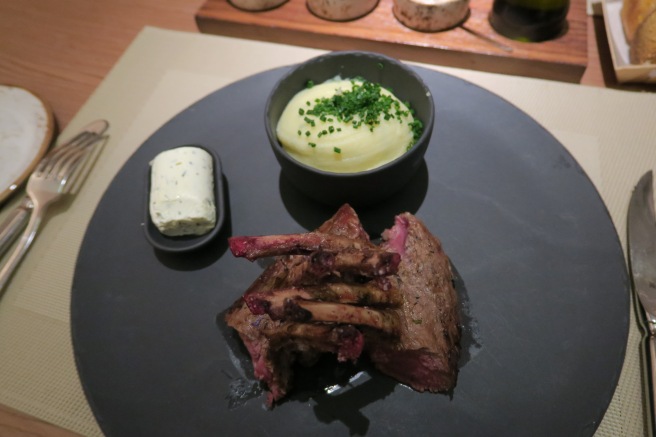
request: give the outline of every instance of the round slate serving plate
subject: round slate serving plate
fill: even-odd
[[[287,401],[268,412],[263,406],[264,396],[254,382],[246,350],[222,321],[223,314],[261,272],[264,265],[234,258],[227,249],[227,236],[303,232],[319,225],[336,211],[305,198],[286,182],[269,148],[262,120],[266,96],[287,67],[255,75],[218,90],[180,113],[150,137],[122,168],[99,203],[81,247],[72,290],[71,319],[75,356],[83,387],[100,426],[107,436],[306,435],[419,435],[588,436],[594,433],[613,395],[623,362],[629,319],[629,283],[619,240],[602,200],[578,164],[548,132],[514,106],[475,85],[450,76],[418,68],[437,102],[435,130],[421,170],[401,193],[378,206],[358,211],[367,230],[375,236],[393,223],[393,216],[403,211],[413,212],[440,238],[458,274],[457,288],[463,305],[463,347],[458,384],[451,394],[419,394],[363,365],[363,370],[329,365],[299,373],[297,387]],[[191,255],[158,252],[143,237],[143,168],[156,152],[182,144],[200,144],[217,151],[222,163],[226,196],[226,223],[215,241]],[[324,388],[348,379],[352,382],[333,391]]]

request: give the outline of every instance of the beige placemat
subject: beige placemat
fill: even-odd
[[[27,258],[18,271],[0,303],[0,402],[58,425],[89,436],[101,434],[85,400],[75,371],[69,328],[70,287],[75,259],[87,224],[99,199],[113,177],[135,149],[162,124],[194,101],[235,80],[275,67],[300,62],[323,52],[316,50],[221,37],[146,28],[136,39],[104,81],[62,134],[64,138],[95,118],[107,118],[111,124],[111,138],[101,156],[100,161],[73,203],[65,202],[56,206]],[[629,194],[639,175],[650,168],[656,168],[656,95],[628,93],[610,90],[424,65],[469,80],[502,96],[531,115],[554,134],[578,160],[600,192],[625,247],[625,217]],[[633,315],[626,358],[616,393],[596,435],[600,437],[644,436],[645,417],[638,348],[639,335]],[[8,212],[4,207],[0,219]]]

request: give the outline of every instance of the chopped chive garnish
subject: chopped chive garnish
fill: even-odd
[[[383,121],[396,120],[400,123],[408,123],[413,137],[408,147],[413,146],[422,134],[424,127],[420,120],[407,121],[409,117],[414,115],[414,110],[406,103],[406,107],[392,95],[383,92],[382,86],[363,79],[351,80],[352,87],[348,90],[339,90],[332,96],[328,98],[316,98],[313,105],[310,101],[306,101],[307,109],[299,108],[299,114],[304,117],[304,121],[312,127],[316,127],[316,120],[326,123],[338,122],[344,124],[349,124],[356,130],[362,126],[372,132]],[[341,127],[327,126],[327,128],[318,133],[317,137],[342,131]],[[307,89],[314,86],[314,81],[307,81]],[[335,153],[341,153],[341,148],[334,148]],[[384,64],[380,63],[378,68],[384,68]],[[306,131],[305,135],[309,137],[311,132]]]
[[[338,147],[334,147],[333,149],[335,153],[339,153],[337,154],[341,153],[341,149]]]

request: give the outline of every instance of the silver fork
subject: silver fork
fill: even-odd
[[[93,150],[96,143],[106,137],[95,133],[83,132],[81,137],[53,150],[47,159],[43,159],[28,180],[26,191],[32,205],[32,214],[18,244],[0,271],[0,296],[14,271],[26,253],[34,239],[48,207],[74,186],[77,178],[85,166],[87,159]]]
[[[27,223],[27,219],[33,208],[33,203],[31,198],[26,195],[15,209],[8,214],[0,226],[0,257],[2,257],[20,233]],[[103,139],[103,135],[109,126],[106,120],[97,120],[86,126],[79,134],[58,147],[53,149],[40,161],[39,166],[55,159],[68,148],[85,148],[90,146]],[[69,180],[64,183],[63,193],[69,193],[73,187],[73,180]]]

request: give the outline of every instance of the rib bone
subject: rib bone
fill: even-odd
[[[312,322],[322,322],[368,326],[390,334],[397,334],[400,329],[398,314],[394,311],[386,311],[369,308],[337,303],[329,303],[289,299],[285,299],[282,305],[269,305],[264,308],[267,314],[274,320],[290,321],[307,323]]]
[[[372,245],[350,238],[318,232],[308,232],[310,233],[261,236],[241,236],[229,238],[229,245],[234,257],[244,257],[251,261],[264,257],[294,254],[307,254],[318,251],[337,252],[347,249],[361,249],[365,247],[370,247]]]
[[[293,287],[262,292],[251,293],[244,298],[253,314],[265,314],[264,308],[268,306],[282,306],[286,299],[331,302],[346,304],[353,304],[369,306],[400,306],[403,302],[397,288],[386,290],[377,287],[372,281],[363,284],[326,283],[320,285],[305,287]]]

